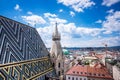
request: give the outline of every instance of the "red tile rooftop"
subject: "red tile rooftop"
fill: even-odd
[[[77,65],[78,66],[73,66],[66,74],[70,75],[68,74],[73,75],[78,75],[79,77],[79,75],[83,76],[87,76],[86,72],[87,74],[87,66],[83,66]],[[82,73],[81,74],[81,72],[82,72]]]
[[[104,56],[104,54],[97,54],[95,55],[98,59],[102,59]]]
[[[81,66],[83,65],[76,65],[72,67],[66,74],[67,75],[81,76],[91,77],[96,78],[103,78],[112,79],[112,78],[109,74],[106,68],[104,67],[100,68],[92,67],[87,65]]]

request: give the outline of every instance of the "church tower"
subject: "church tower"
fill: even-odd
[[[61,45],[60,43],[61,37],[59,31],[58,33],[57,24],[56,22],[55,31],[53,32],[52,39],[52,46],[50,52],[50,56],[54,67],[56,71],[56,73],[59,77],[60,76],[64,74],[64,58]]]

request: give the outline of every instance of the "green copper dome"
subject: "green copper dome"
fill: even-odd
[[[65,49],[63,49],[63,54],[65,55],[69,55],[69,51]]]

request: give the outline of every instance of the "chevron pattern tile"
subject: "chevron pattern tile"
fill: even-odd
[[[36,30],[36,29],[24,24],[18,22],[7,18],[2,16],[0,16],[0,80],[36,80],[44,80],[45,75],[47,75],[52,76],[54,73],[54,71],[51,65],[51,64],[48,54],[49,56],[49,53],[46,48],[41,38]]]

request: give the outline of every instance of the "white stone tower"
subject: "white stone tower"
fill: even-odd
[[[60,42],[61,36],[60,38],[60,33],[59,33],[57,28],[57,24],[56,22],[55,31],[53,32],[52,39],[52,46],[50,52],[50,56],[53,64],[55,68],[56,72],[57,75],[60,76],[64,74],[64,56],[62,50],[62,48]]]

